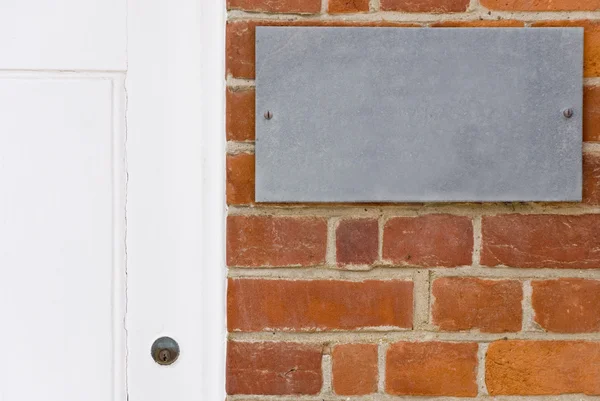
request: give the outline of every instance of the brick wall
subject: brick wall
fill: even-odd
[[[600,103],[600,0],[229,0],[227,35],[227,196],[229,207],[227,235],[228,293],[228,320],[227,391],[231,400],[312,400],[342,400],[351,395],[360,400],[428,396],[464,397],[562,395],[562,400],[581,400],[580,394],[600,395],[600,141]],[[276,205],[254,204],[254,35],[256,25],[331,26],[392,26],[431,29],[438,27],[510,27],[532,29],[545,26],[580,26],[585,28],[584,202],[556,204],[533,203],[350,205]]]

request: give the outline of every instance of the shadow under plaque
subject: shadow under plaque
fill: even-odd
[[[579,28],[482,28],[341,28],[319,27],[258,27],[256,34],[256,201],[261,202],[356,202],[581,201],[582,192],[582,98],[583,30]]]

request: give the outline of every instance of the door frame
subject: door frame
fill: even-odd
[[[225,292],[226,284],[225,261],[225,25],[226,13],[225,0],[128,0],[128,68],[125,86],[127,101],[126,123],[127,129],[127,267],[125,324],[127,335],[127,397],[131,401],[225,400]],[[172,366],[159,366],[149,357],[152,341],[165,334],[179,341],[181,356]]]

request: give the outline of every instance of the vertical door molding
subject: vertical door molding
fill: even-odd
[[[128,346],[128,393],[130,401],[224,400],[225,314],[224,231],[225,217],[224,186],[224,89],[224,32],[225,6],[223,0],[128,0],[127,136],[128,183],[127,196],[127,224],[128,308],[127,312]],[[154,363],[150,355],[151,344],[157,337],[170,336],[179,342],[181,355],[174,365],[160,366]]]

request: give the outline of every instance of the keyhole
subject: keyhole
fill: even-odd
[[[163,362],[167,362],[170,358],[170,352],[167,350],[161,350],[159,356],[159,357]]]
[[[150,354],[155,362],[160,365],[170,365],[174,363],[178,358],[180,353],[180,349],[178,343],[170,337],[162,337],[157,339],[156,339],[152,345]]]

